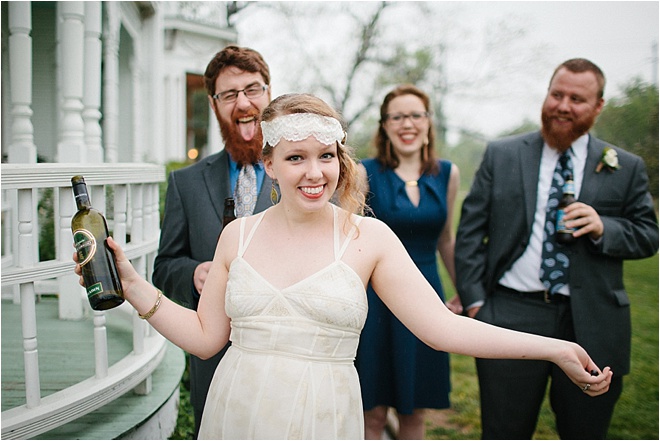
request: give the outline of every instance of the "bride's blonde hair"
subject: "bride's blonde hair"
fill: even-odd
[[[346,138],[337,143],[337,152],[340,168],[337,189],[334,196],[340,206],[351,213],[364,215],[365,197],[360,190],[357,167],[353,149],[345,144]],[[308,113],[335,118],[346,132],[346,125],[339,113],[321,99],[311,94],[285,94],[273,100],[262,112],[261,119],[267,122],[284,115],[299,113]],[[267,143],[263,147],[262,155],[265,160],[272,157],[274,147]]]

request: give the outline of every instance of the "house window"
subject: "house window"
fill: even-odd
[[[186,111],[186,137],[187,157],[189,161],[194,162],[208,155],[208,150],[207,143],[208,137],[209,105],[206,90],[204,86],[203,75],[187,74],[186,77],[187,90],[186,97],[187,102]]]

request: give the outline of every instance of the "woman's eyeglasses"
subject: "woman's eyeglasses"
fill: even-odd
[[[410,118],[413,123],[417,123],[423,121],[429,117],[429,112],[413,112],[409,114],[396,113],[394,114],[386,114],[386,120],[395,125],[399,125],[403,123],[406,118]]]

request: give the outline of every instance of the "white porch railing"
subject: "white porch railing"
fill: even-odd
[[[165,179],[164,167],[150,164],[2,164],[1,184],[2,198],[2,269],[1,281],[3,297],[11,296],[13,302],[21,304],[22,336],[25,371],[25,405],[2,412],[2,439],[30,438],[62,425],[99,408],[131,390],[146,395],[151,391],[150,376],[162,359],[166,349],[165,340],[144,321],[139,319],[129,304],[118,307],[133,324],[133,352],[112,366],[108,366],[108,361],[105,312],[94,312],[95,376],[68,388],[45,397],[41,396],[38,359],[38,341],[36,321],[36,298],[44,286],[57,287],[59,319],[78,320],[91,313],[84,289],[78,285],[78,277],[73,273],[71,219],[76,210],[70,180],[73,175],[82,174],[87,182],[93,206],[105,214],[113,237],[121,244],[136,268],[143,276],[150,278],[157,249],[160,230],[158,184]],[[38,206],[45,189],[52,189],[52,219],[54,239],[54,259],[39,262],[40,233],[45,227],[44,214],[38,215]]]

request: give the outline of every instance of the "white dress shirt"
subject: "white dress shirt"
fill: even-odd
[[[522,292],[544,291],[545,289],[539,277],[539,272],[541,264],[541,255],[543,239],[543,227],[546,217],[546,208],[553,175],[556,165],[561,153],[544,143],[539,172],[539,179],[537,189],[537,202],[531,236],[527,247],[523,254],[516,260],[512,266],[502,277],[498,282],[504,286]],[[569,155],[572,161],[575,190],[575,198],[578,199],[584,174],[584,169],[586,161],[589,135],[585,134],[576,140],[569,150]],[[559,294],[570,295],[570,287],[566,285],[560,289]]]

